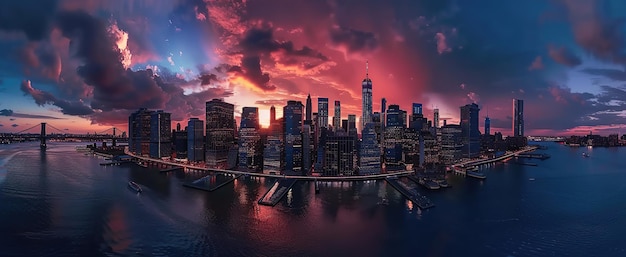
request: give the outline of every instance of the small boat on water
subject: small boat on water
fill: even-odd
[[[582,154],[583,157],[590,157],[590,155],[588,153],[584,152]]]
[[[142,190],[140,186],[136,183],[132,181],[129,181],[128,183],[128,187],[132,189],[138,193],[142,192]]]
[[[536,179],[534,178],[529,178],[529,181],[534,181]]]

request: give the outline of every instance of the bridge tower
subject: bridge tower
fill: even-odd
[[[117,128],[113,127],[113,131],[112,146],[115,147],[116,147],[116,129]]]
[[[47,148],[46,139],[46,123],[44,122],[45,123],[41,123],[40,144],[40,148],[41,150],[45,150]]]

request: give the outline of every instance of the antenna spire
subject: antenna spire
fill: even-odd
[[[368,72],[369,68],[368,66],[370,66],[368,64],[368,60],[366,60],[366,78],[369,78],[368,74],[369,76]]]

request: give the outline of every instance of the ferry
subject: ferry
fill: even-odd
[[[128,183],[128,187],[132,189],[138,193],[142,192],[142,190],[140,186],[136,183],[132,181],[129,181]]]
[[[584,152],[582,154],[583,157],[590,157],[590,155],[588,153]]]
[[[419,184],[431,190],[435,190],[440,188],[440,186],[437,182],[430,180],[425,179],[421,179],[420,181],[419,179]]]

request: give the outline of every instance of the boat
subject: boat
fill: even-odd
[[[584,152],[582,154],[583,157],[590,157],[590,155],[588,153]]]
[[[138,193],[142,192],[142,190],[140,186],[136,183],[132,181],[129,181],[128,183],[128,187],[132,189]]]
[[[138,165],[144,168],[148,168],[148,165],[145,163],[141,162],[137,162],[137,166]]]
[[[443,180],[434,181],[438,183],[441,188],[446,188],[450,187],[450,186],[447,181],[448,180],[443,179]]]
[[[534,178],[529,178],[529,181],[534,181],[536,179]]]

